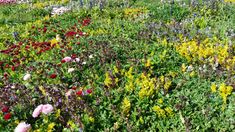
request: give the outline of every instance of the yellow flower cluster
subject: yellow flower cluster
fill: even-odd
[[[222,65],[224,65],[228,57],[232,55],[229,55],[229,48],[228,44],[224,44],[216,38],[212,39],[214,40],[209,40],[208,38],[201,42],[199,42],[195,40],[188,41],[176,46],[176,50],[190,62],[199,62],[204,64],[209,62],[213,64],[217,62],[218,63]],[[235,64],[235,59],[229,59],[228,61],[233,62],[231,63]]]
[[[130,18],[131,17],[132,18],[136,18],[137,17],[142,13],[146,13],[147,11],[147,9],[141,8],[126,8],[125,7],[124,12],[125,17]]]
[[[154,90],[156,89],[156,85],[157,81],[156,78],[151,78],[150,75],[151,74],[145,75],[143,72],[140,77],[136,80],[136,82],[138,85],[139,87],[140,85],[139,97],[142,98],[146,97],[146,96],[148,97],[154,94]]]
[[[235,4],[235,0],[224,0],[224,2],[234,2]]]
[[[109,74],[109,72],[106,72],[105,74],[105,78],[104,83],[106,87],[107,85],[109,88],[112,84],[112,80]]]
[[[232,93],[233,87],[231,86],[226,86],[225,83],[222,83],[219,88],[220,94],[220,95],[223,99],[223,101],[226,105],[227,96],[231,94]]]
[[[128,69],[130,70],[125,73],[125,77],[127,78],[127,82],[125,86],[125,89],[128,91],[133,91],[135,86],[134,85],[135,79],[134,81],[134,76],[132,75],[133,69],[133,67],[131,67]]]
[[[130,110],[131,106],[131,103],[127,97],[125,97],[122,103],[122,110],[124,114],[128,114]]]
[[[155,105],[157,106],[155,106],[152,108],[155,113],[156,111],[156,113],[158,116],[160,118],[168,116],[170,116],[170,117],[174,115],[173,110],[169,107],[167,107],[163,109],[159,106]]]

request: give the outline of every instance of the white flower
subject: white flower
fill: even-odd
[[[194,69],[192,65],[191,65],[187,67],[187,72],[190,72],[194,70],[192,69]]]
[[[74,71],[76,69],[72,68],[69,68],[68,71],[68,73],[70,73]]]
[[[93,57],[93,55],[89,55],[89,58],[92,59]]]
[[[83,65],[87,64],[85,63],[87,62],[82,62]]]
[[[28,80],[29,78],[30,80],[31,75],[27,73],[23,78],[24,81]]]
[[[80,59],[79,58],[75,58],[75,59],[76,62],[80,62]]]

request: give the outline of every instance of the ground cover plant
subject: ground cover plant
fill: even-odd
[[[233,131],[235,127],[235,80],[234,76],[235,60],[234,46],[235,36],[235,4],[233,0],[189,1],[184,0],[178,1],[135,0],[121,1],[112,0],[108,1],[99,1],[95,0],[87,1],[72,1],[64,0],[54,1],[44,0],[19,3],[3,1],[0,5],[0,116],[0,131],[11,131],[22,132],[33,131],[37,132],[56,131],[174,131]]]

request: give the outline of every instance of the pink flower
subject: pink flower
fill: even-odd
[[[73,59],[70,57],[66,57],[62,59],[62,61],[69,62]]]
[[[35,110],[33,112],[32,116],[35,118],[39,116],[42,111],[43,107],[42,103],[41,105],[37,106]]]
[[[31,125],[29,124],[24,123],[26,122],[21,122],[21,124],[20,122],[16,128],[15,128],[14,132],[29,132],[29,131],[31,127]]]
[[[53,106],[49,104],[45,104],[47,105],[43,105],[42,109],[42,113],[47,114],[52,112],[53,110]]]

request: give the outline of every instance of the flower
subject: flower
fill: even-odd
[[[76,69],[72,68],[69,68],[68,71],[68,73],[70,73],[74,71]]]
[[[76,93],[76,94],[80,96],[83,95],[83,91],[81,90]]]
[[[50,75],[50,79],[51,77],[53,79],[57,77],[58,76],[54,73]]]
[[[11,114],[9,113],[8,113],[4,115],[4,119],[7,120],[11,118]]]
[[[47,105],[43,105],[42,109],[42,113],[47,114],[51,113],[53,110],[53,106],[49,104],[45,104]]]
[[[66,57],[61,60],[65,62],[69,62],[73,59],[70,57]]]
[[[33,112],[32,116],[35,118],[39,116],[42,111],[43,105],[42,104],[38,106],[37,106],[35,110]]]
[[[3,112],[5,113],[9,111],[9,107],[5,106],[3,106],[2,111]]]
[[[130,110],[131,106],[131,103],[127,97],[125,97],[122,103],[122,109],[123,113],[128,114]]]
[[[216,84],[214,83],[212,83],[211,88],[212,93],[215,93],[216,91]]]
[[[85,91],[89,94],[93,93],[92,92],[92,90],[90,89],[88,89]]]
[[[29,124],[24,123],[26,122],[22,122],[18,124],[14,131],[15,132],[29,132],[29,131],[31,127],[31,125]]]
[[[74,90],[70,89],[65,93],[66,98],[67,97],[71,96],[71,95],[73,91]]]
[[[87,64],[85,63],[87,62],[82,62],[83,65]]]
[[[80,59],[79,58],[75,58],[75,59],[76,62],[80,62]]]
[[[31,75],[27,73],[23,78],[24,81],[28,80],[29,78],[30,80]]]
[[[93,55],[89,55],[89,58],[92,59],[93,57]]]

